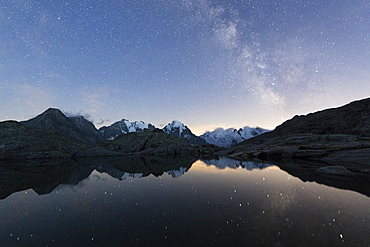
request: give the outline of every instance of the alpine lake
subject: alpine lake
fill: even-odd
[[[272,164],[246,161],[238,161],[226,158],[199,160],[188,157],[150,157],[146,158],[130,157],[109,159],[51,160],[37,160],[25,162],[0,162],[0,246],[326,246],[370,246],[370,177],[342,178],[317,176],[294,169],[294,164],[290,164],[291,169],[284,169]]]

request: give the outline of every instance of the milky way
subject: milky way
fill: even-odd
[[[102,1],[92,0],[88,1],[1,1],[0,12],[0,93],[1,103],[0,120],[12,119],[21,120],[33,117],[50,107],[56,107],[68,113],[85,115],[99,127],[121,119],[142,120],[160,126],[176,119],[184,123],[197,132],[218,127],[260,126],[266,128],[272,128],[297,114],[304,114],[330,107],[339,106],[354,100],[369,97],[370,59],[370,3],[366,1],[235,1],[188,0],[176,1]]]

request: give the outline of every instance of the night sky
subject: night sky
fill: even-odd
[[[0,0],[0,121],[9,119],[24,120],[36,116],[50,107],[58,108],[69,115],[82,114],[98,127],[111,124],[123,118],[133,121],[142,120],[160,127],[174,120],[181,121],[198,134],[219,127],[258,126],[271,129],[293,116],[341,105],[370,96],[370,2],[362,0],[321,1],[227,0],[113,0],[34,1],[20,0],[12,1]]]

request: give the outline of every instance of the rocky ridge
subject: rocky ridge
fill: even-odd
[[[180,134],[178,138],[174,133],[165,134],[161,129],[156,129],[153,125],[145,123],[141,121],[130,122],[126,120],[119,121],[108,127],[102,127],[99,132],[92,123],[81,116],[72,117],[68,117],[59,110],[54,108],[50,108],[41,114],[29,120],[21,122],[11,121],[0,122],[0,160],[18,159],[84,157],[142,155],[175,155],[184,153],[200,155],[203,154],[209,154],[220,148],[209,144],[195,135],[185,126],[185,135]],[[197,145],[190,144],[189,140],[196,140],[197,138],[203,141]]]
[[[179,155],[181,154],[194,155],[210,154],[219,148],[210,144],[199,147],[188,143],[186,139],[166,134],[161,130],[157,129],[153,131],[147,130],[143,132],[134,132],[119,136],[113,140],[108,140],[92,145],[84,145],[85,141],[78,143],[75,138],[71,138],[67,135],[63,135],[55,132],[28,126],[15,121],[0,122],[0,160],[12,160],[41,159],[81,157],[101,157],[124,156],[132,155],[136,156],[141,155]]]
[[[55,132],[60,134],[77,143],[87,145],[95,145],[104,140],[100,133],[91,122],[87,120],[82,116],[72,117],[68,117],[64,114],[58,109],[53,108],[49,108],[44,112],[36,117],[26,121],[20,122],[27,126],[43,130]]]
[[[315,161],[330,164],[355,166],[359,169],[364,169],[370,165],[370,99],[356,101],[341,107],[321,111],[303,116],[296,116],[277,127],[274,131],[268,132],[247,140],[229,149],[217,152],[216,155],[225,155],[236,158],[257,158],[262,160],[271,161],[286,159],[302,159]]]

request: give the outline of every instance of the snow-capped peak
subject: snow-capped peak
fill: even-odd
[[[169,130],[173,128],[182,128],[180,129],[185,130],[186,128],[184,124],[176,120],[173,120],[175,121],[171,121],[173,122],[168,124],[163,128],[169,129]]]
[[[239,129],[230,128],[228,129],[218,128],[213,131],[208,131],[202,135],[200,137],[207,141],[208,143],[228,148],[233,146],[245,140],[266,132],[270,131],[269,130],[263,129],[258,127],[254,128],[247,126],[244,127]]]
[[[141,131],[145,129],[149,129],[149,124],[142,121],[138,121],[130,122],[127,120],[125,120],[124,123],[126,124],[128,131],[128,133],[134,132],[138,132],[138,130],[142,130]]]
[[[187,126],[180,122],[175,120],[168,124],[162,129],[164,133],[183,138],[187,139],[190,144],[198,146],[207,145],[207,142],[203,139],[193,134],[189,128]]]
[[[141,132],[145,130],[145,129],[154,130],[155,126],[149,123],[146,123],[142,121],[138,121],[130,122],[129,120],[123,119],[120,121],[116,122],[110,126],[100,128],[99,131],[103,134],[104,138],[110,140],[115,138],[116,136],[133,132]]]
[[[186,130],[188,128],[185,125],[180,122],[176,120],[175,120],[171,123],[167,124],[163,129],[164,132],[168,134],[174,134],[176,131],[176,136],[181,137],[182,137],[182,132]]]

